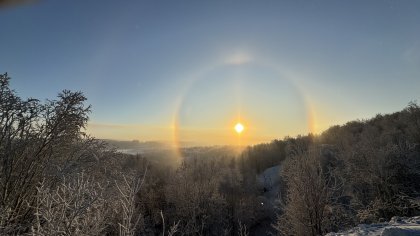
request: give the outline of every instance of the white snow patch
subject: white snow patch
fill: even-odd
[[[264,191],[264,195],[270,202],[274,203],[274,202],[277,198],[279,193],[280,181],[280,175],[281,167],[280,165],[276,165],[263,171],[260,175],[257,176],[257,181],[258,183]]]
[[[356,227],[341,233],[329,233],[325,236],[420,236],[420,216],[419,216],[409,218],[407,217],[393,217],[390,221],[386,223],[372,224],[361,224]]]

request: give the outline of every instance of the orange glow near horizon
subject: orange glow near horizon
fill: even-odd
[[[172,142],[175,147],[194,146],[223,145],[235,145],[242,146],[268,142],[285,137],[314,132],[315,128],[314,118],[315,116],[314,109],[293,75],[290,75],[279,68],[264,61],[262,63],[258,62],[256,57],[244,52],[221,64],[210,65],[188,76],[188,81],[174,102],[174,108],[170,119],[163,116],[146,124],[108,124],[92,122],[88,129],[97,137],[124,140],[130,140],[135,139],[143,141],[151,140]],[[269,104],[276,104],[276,109],[272,109]]]

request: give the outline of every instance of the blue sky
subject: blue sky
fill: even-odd
[[[247,124],[243,135],[244,143],[253,143],[310,132],[320,132],[333,124],[342,124],[352,119],[372,117],[376,114],[402,110],[411,100],[420,100],[420,1],[138,1],[40,1],[36,3],[0,9],[1,44],[0,71],[9,73],[12,78],[12,86],[22,97],[52,98],[63,89],[82,90],[93,107],[90,123],[90,133],[101,138],[152,140],[173,140],[175,125],[178,139],[208,144],[234,143],[231,124],[239,120]]]

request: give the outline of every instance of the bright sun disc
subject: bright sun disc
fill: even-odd
[[[237,123],[234,128],[235,130],[238,134],[242,132],[244,130],[244,126],[240,123]]]

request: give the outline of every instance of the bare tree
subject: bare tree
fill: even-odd
[[[33,215],[28,204],[33,205],[37,191],[36,186],[41,179],[52,158],[60,155],[63,151],[61,146],[78,140],[84,135],[81,131],[86,124],[90,107],[84,105],[85,98],[81,92],[64,91],[58,95],[58,100],[51,100],[42,105],[37,99],[28,99],[24,100],[17,96],[15,92],[8,87],[10,79],[6,73],[0,76],[0,206],[2,218],[0,222],[0,230],[13,230],[4,233],[16,233],[27,230],[30,226]]]
[[[178,230],[179,225],[179,221],[175,223],[170,227],[170,228],[167,235],[169,236],[173,236]],[[164,215],[162,211],[160,211],[160,213],[162,221],[162,236],[165,236],[166,231],[165,230],[165,220]]]
[[[165,190],[168,207],[167,214],[170,220],[168,221],[174,223],[179,221],[179,231],[184,235],[219,235],[228,220],[226,209],[226,201],[220,193],[218,189],[220,185],[221,170],[214,162],[206,163],[205,161],[193,160],[190,163],[184,162],[171,177]]]
[[[288,186],[286,202],[283,212],[274,228],[281,234],[286,235],[321,235],[328,230],[327,223],[327,219],[329,214],[332,209],[340,187],[333,177],[322,168],[320,160],[321,152],[320,148],[311,148],[306,152],[298,152],[303,154],[291,157],[285,165],[283,174]]]
[[[120,221],[118,224],[119,229],[118,230],[120,236],[131,236],[135,235],[136,231],[141,223],[142,217],[141,213],[136,206],[137,195],[142,187],[144,183],[147,172],[147,166],[145,172],[142,176],[138,176],[132,175],[128,177],[125,175],[123,175],[123,183],[115,182],[117,188],[119,193],[119,208],[122,214]]]
[[[31,234],[34,235],[99,235],[105,229],[105,200],[103,196],[103,189],[98,183],[82,174],[67,181],[66,178],[63,183],[52,189],[46,186],[44,181],[37,187],[36,204],[34,207],[35,221],[32,227]]]
[[[241,236],[248,236],[249,234],[248,230],[245,224],[242,224],[239,220],[238,223],[238,235]]]

